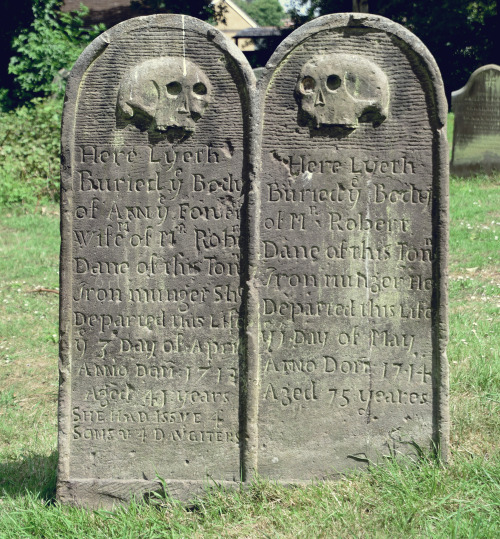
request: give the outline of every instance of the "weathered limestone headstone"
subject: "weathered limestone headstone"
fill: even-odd
[[[454,129],[451,168],[452,173],[462,175],[478,172],[490,172],[494,170],[500,170],[500,66],[494,65],[487,65],[476,70],[463,88],[452,93],[452,110],[454,114]]]
[[[209,477],[228,485],[240,480],[240,370],[244,366],[242,282],[245,278],[246,247],[239,230],[243,225],[249,94],[255,78],[240,51],[208,24],[183,16],[154,16],[126,21],[99,37],[82,55],[74,68],[68,85],[63,127],[62,204],[62,256],[60,439],[58,497],[61,501],[103,507],[154,488],[157,476],[165,480],[172,495],[184,499],[206,486]]]
[[[340,14],[320,18],[296,31],[278,47],[258,85],[262,130],[259,190],[260,206],[253,243],[259,250],[256,284],[260,315],[253,319],[259,334],[260,350],[249,362],[252,395],[259,405],[252,418],[256,425],[254,465],[261,475],[289,483],[331,477],[344,470],[400,452],[415,453],[415,443],[424,449],[437,442],[446,456],[448,431],[446,342],[447,184],[446,102],[441,78],[433,58],[419,40],[402,27],[378,16]]]
[[[63,125],[62,186],[60,453],[58,499],[91,507],[110,506],[155,489],[161,477],[174,497],[186,500],[213,480],[229,486],[252,479],[254,472],[286,483],[333,477],[340,471],[391,455],[437,444],[446,458],[448,438],[446,343],[447,173],[446,104],[439,72],[427,49],[405,29],[380,17],[342,14],[320,18],[293,33],[274,53],[255,92],[255,76],[239,50],[209,25],[185,16],[161,16],[133,19],[106,32],[87,49],[74,67],[68,86]]]

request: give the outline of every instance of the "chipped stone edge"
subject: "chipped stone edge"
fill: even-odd
[[[257,84],[256,97],[257,112],[253,131],[256,137],[255,148],[261,147],[263,132],[264,109],[268,88],[281,63],[304,41],[321,32],[350,27],[365,27],[385,32],[415,54],[424,70],[416,74],[422,84],[427,83],[431,95],[427,96],[427,105],[430,109],[429,118],[433,134],[433,189],[434,193],[433,210],[433,236],[437,255],[433,269],[434,283],[438,282],[440,286],[435,286],[432,301],[433,306],[437,307],[432,323],[433,375],[433,443],[437,454],[444,463],[449,459],[450,420],[449,411],[449,372],[446,351],[448,340],[448,280],[449,196],[449,170],[448,145],[446,131],[448,107],[443,82],[436,61],[421,40],[404,27],[384,17],[362,13],[339,13],[320,17],[300,27],[283,40],[269,60]],[[259,219],[254,221],[254,237],[258,239]],[[254,427],[255,436],[258,437],[257,426]],[[258,313],[254,318],[258,327]],[[255,300],[258,307],[258,296]],[[260,177],[260,169],[256,172]]]
[[[228,60],[227,70],[236,68],[243,83],[240,88],[240,98],[243,107],[247,107],[250,116],[247,126],[250,132],[255,110],[253,99],[255,92],[255,76],[247,60],[239,48],[214,27],[200,20],[184,15],[160,14],[130,19],[119,24],[97,37],[82,53],[76,62],[68,80],[64,103],[61,133],[61,181],[60,200],[61,220],[60,229],[61,239],[60,266],[60,300],[59,375],[58,444],[57,499],[62,502],[83,505],[90,508],[95,505],[93,496],[104,506],[108,507],[118,503],[125,503],[134,496],[158,488],[159,483],[152,481],[121,481],[71,478],[70,465],[71,419],[71,368],[72,360],[71,345],[73,337],[72,316],[72,238],[73,234],[72,219],[74,209],[73,198],[73,183],[75,126],[81,88],[89,70],[104,52],[110,43],[124,34],[139,29],[162,26],[166,29],[183,29],[200,34],[200,40],[204,38],[223,53]],[[178,499],[187,500],[197,493],[209,483],[201,481],[166,480],[166,485]],[[249,443],[247,425],[243,426],[245,436],[242,443],[241,456],[242,475],[245,475],[247,449]],[[117,496],[106,493],[110,485],[119,486],[123,495]],[[251,170],[247,176],[243,170],[243,182],[252,182],[255,177]],[[251,155],[253,146],[250,138],[250,147],[244,151]],[[250,395],[244,394],[239,397],[250,399]],[[230,482],[219,482],[223,485],[234,485]],[[253,337],[248,334],[247,339],[252,342]]]

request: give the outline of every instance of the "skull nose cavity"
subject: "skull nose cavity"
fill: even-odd
[[[325,99],[323,94],[321,90],[319,89],[316,95],[315,101],[314,104],[316,106],[324,106],[325,104]]]
[[[190,110],[187,96],[185,95],[184,95],[181,100],[178,110],[179,113],[184,114],[189,114]]]

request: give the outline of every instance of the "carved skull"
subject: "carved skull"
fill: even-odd
[[[348,54],[332,54],[321,56],[317,56],[308,61],[302,68],[296,88],[296,94],[302,116],[308,125],[316,129],[323,126],[337,126],[350,129],[358,128],[358,122],[372,122],[374,127],[379,125],[387,118],[389,101],[389,87],[387,77],[378,66],[361,56]]]
[[[157,131],[164,132],[174,129],[179,130],[185,134],[193,132],[197,121],[201,118],[210,101],[212,89],[209,79],[201,69],[188,59],[177,57],[162,57],[145,61],[131,69],[121,81],[118,97],[118,108],[139,127],[151,127]]]

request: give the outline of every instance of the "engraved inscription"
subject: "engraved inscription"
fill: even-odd
[[[237,457],[239,439],[238,408],[241,321],[240,230],[243,180],[237,168],[241,162],[241,149],[177,143],[158,145],[124,145],[118,149],[110,145],[76,145],[74,226],[72,232],[73,306],[72,323],[76,333],[73,340],[74,398],[78,405],[72,408],[72,442],[75,454],[86,451],[88,442],[117,446],[119,452],[120,444],[186,444],[190,446],[216,443]],[[238,469],[238,462],[233,459],[228,466]],[[216,427],[211,419],[215,413],[218,418]]]

